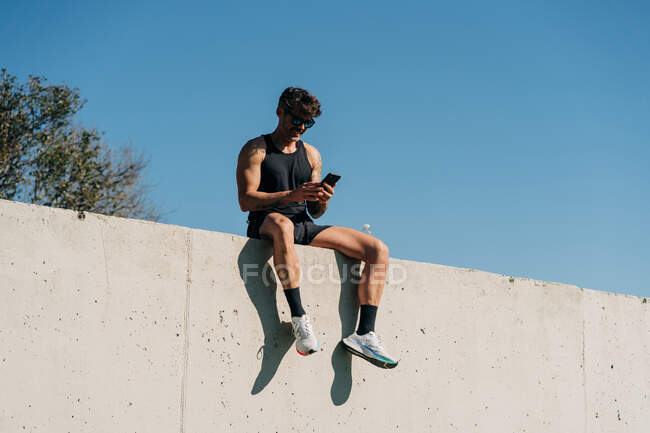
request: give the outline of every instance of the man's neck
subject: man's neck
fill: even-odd
[[[277,128],[271,134],[271,138],[275,147],[279,150],[282,151],[286,150],[290,151],[294,151],[296,148],[296,142],[291,141],[285,136],[279,132]]]

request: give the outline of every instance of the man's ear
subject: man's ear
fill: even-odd
[[[282,113],[281,107],[279,105],[276,109],[276,115],[277,115],[279,119]]]

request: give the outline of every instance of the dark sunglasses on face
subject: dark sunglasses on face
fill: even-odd
[[[283,102],[281,105],[286,114],[289,114],[292,118],[292,124],[295,126],[299,126],[304,124],[305,128],[309,129],[310,128],[315,125],[315,121],[314,119],[304,120],[298,117],[294,116],[291,112],[289,107]]]

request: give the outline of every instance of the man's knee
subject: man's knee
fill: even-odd
[[[267,216],[268,223],[268,230],[273,239],[279,241],[289,241],[293,242],[294,234],[294,225],[290,219],[280,214],[271,214]]]
[[[371,262],[378,263],[387,263],[389,258],[389,250],[388,246],[379,239],[375,238],[370,243],[366,249],[366,259]]]

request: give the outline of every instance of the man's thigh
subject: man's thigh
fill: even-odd
[[[369,249],[378,242],[378,239],[370,235],[350,228],[338,226],[332,226],[319,233],[312,241],[309,245],[319,247],[333,249],[337,250],[348,256],[356,259],[363,260],[366,256]]]

